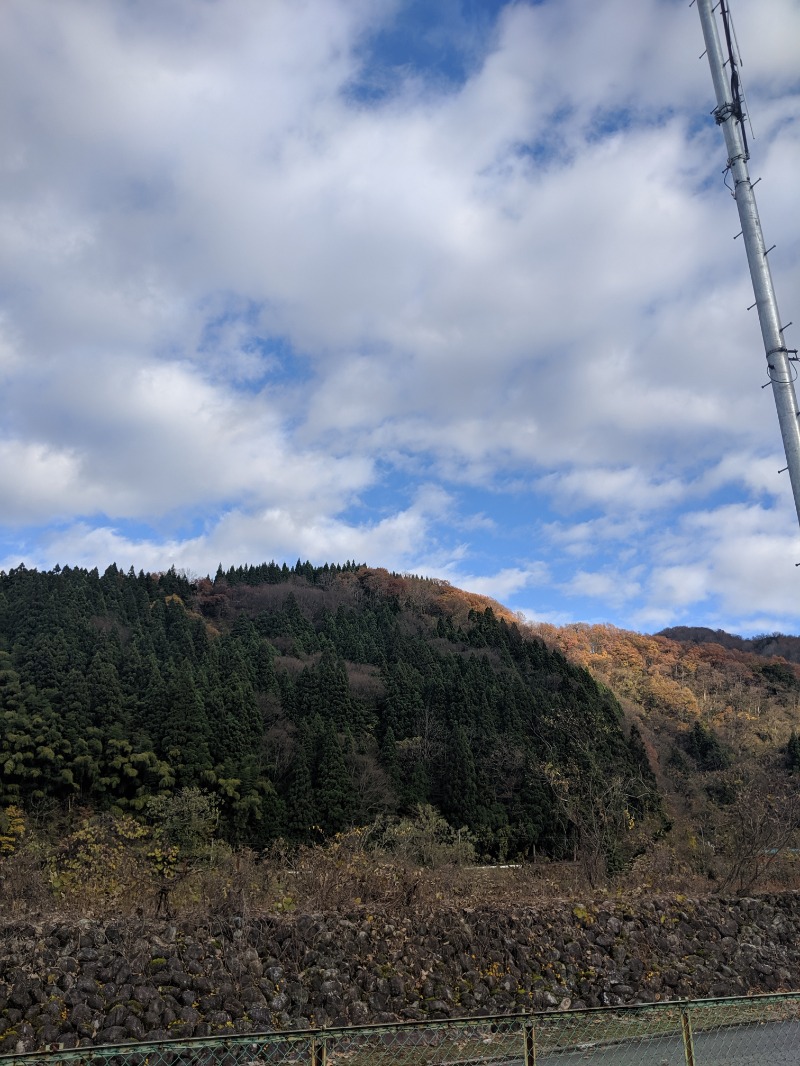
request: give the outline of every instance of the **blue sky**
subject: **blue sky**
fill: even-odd
[[[676,624],[710,625],[737,632],[800,631],[800,543],[763,356],[732,200],[721,183],[724,157],[697,12],[681,0],[517,0],[115,0],[4,0],[0,22],[0,567],[73,565],[187,569],[192,574],[263,560],[360,561],[428,576],[493,596],[532,620],[605,622],[646,632]],[[800,318],[800,220],[795,203],[800,154],[797,0],[733,0],[755,135],[751,159],[783,319]]]

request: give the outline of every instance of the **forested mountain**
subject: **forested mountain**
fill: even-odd
[[[626,712],[638,725],[674,826],[669,845],[696,871],[716,879],[725,886],[747,891],[776,869],[778,855],[787,856],[780,883],[796,885],[798,874],[797,850],[800,819],[800,666],[769,650],[777,647],[787,656],[797,649],[798,638],[776,635],[746,641],[721,632],[684,628],[650,636],[603,625],[572,625],[559,628],[542,624],[530,628],[577,665],[583,665],[614,692]]]
[[[730,634],[722,630],[712,630],[706,627],[677,626],[662,630],[658,635],[675,641],[693,643],[711,643],[730,649],[748,652],[765,657],[779,656],[789,661],[800,663],[800,637],[787,635],[777,632],[749,638],[744,638]]]
[[[430,803],[455,827],[468,829],[486,856],[567,855],[588,832],[603,833],[606,855],[616,819],[629,823],[660,806],[655,783],[639,733],[625,728],[619,704],[609,689],[536,636],[525,634],[504,610],[438,582],[393,575],[353,563],[320,567],[299,563],[293,568],[271,564],[234,568],[194,582],[172,570],[159,575],[109,568],[103,573],[68,567],[43,573],[21,567],[0,575],[0,809],[46,810],[53,816],[74,807],[146,814],[153,798],[196,787],[214,796],[221,812],[221,833],[231,842],[262,848],[278,837],[299,843],[324,839],[343,829]]]
[[[732,755],[779,753],[800,723],[800,666],[787,660],[799,638],[779,635],[747,640],[719,631],[683,627],[651,636],[604,625],[579,624],[562,627],[540,624],[531,629],[576,664],[586,668],[636,714],[637,720],[655,736],[662,736],[662,756],[670,740],[682,745],[684,737],[698,725],[720,737]],[[783,654],[768,651],[772,640],[780,645]]]

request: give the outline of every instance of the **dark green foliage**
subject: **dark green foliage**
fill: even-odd
[[[523,767],[518,786],[514,791],[509,811],[510,832],[507,847],[508,854],[530,857],[536,854],[538,848],[559,856],[566,836],[566,828],[556,806],[550,785],[532,761],[527,760]]]
[[[322,723],[318,718],[313,725],[317,734],[313,786],[320,827],[325,835],[331,835],[348,827],[354,805],[353,784],[347,771],[341,743],[333,722]]]
[[[445,764],[447,771],[444,776],[440,806],[443,813],[450,823],[455,826],[474,826],[478,823],[479,809],[479,802],[475,761],[464,730],[456,724],[445,750]]]
[[[118,673],[109,649],[103,648],[98,651],[93,658],[87,676],[87,683],[89,695],[90,722],[106,732],[112,730],[115,725],[122,724],[124,716],[124,706],[123,695]]]
[[[21,567],[0,575],[0,742],[0,803],[50,801],[142,810],[150,797],[201,788],[218,806],[221,832],[230,840],[261,848],[280,835],[302,843],[332,834],[373,813],[408,814],[422,804],[435,804],[455,828],[467,828],[487,855],[564,854],[576,830],[557,801],[548,776],[554,769],[596,781],[611,773],[656,788],[640,736],[634,729],[626,742],[617,701],[587,674],[487,609],[454,617],[419,606],[398,574],[370,585],[360,564],[314,566],[299,561],[292,567],[273,563],[228,569],[194,584],[173,569],[156,576],[110,566],[103,574],[67,567],[44,574]],[[697,761],[720,759],[711,736],[702,733],[689,750]]]
[[[319,647],[319,641],[314,627],[301,610],[294,593],[288,593],[282,607],[275,615],[265,614],[260,615],[257,621],[260,632],[267,637],[291,637],[290,650],[300,655],[317,651]]]
[[[286,807],[286,828],[292,839],[302,843],[310,842],[313,838],[318,821],[307,757],[306,747],[303,736],[296,747],[288,779]]]
[[[788,663],[768,663],[761,668],[761,673],[767,680],[771,694],[775,695],[800,690],[800,680]]]
[[[800,771],[800,737],[796,730],[792,730],[786,749],[786,765],[788,770],[793,773]]]
[[[687,735],[685,743],[686,749],[695,761],[699,769],[703,771],[713,771],[725,769],[730,765],[730,756],[713,732],[703,725],[700,721],[696,721]]]
[[[159,750],[175,769],[178,782],[181,787],[191,787],[206,780],[206,775],[212,766],[210,749],[211,731],[203,700],[196,684],[191,664],[185,660],[172,674],[166,685],[166,707],[157,732]]]
[[[320,567],[315,567],[307,560],[304,564],[298,559],[295,567],[290,569],[284,562],[281,566],[274,561],[254,566],[250,565],[241,566],[236,568],[232,567],[226,572],[219,565],[213,584],[231,586],[242,585],[257,586],[263,584],[274,584],[287,583],[295,577],[301,577],[312,583],[325,586],[329,584],[332,578],[339,574],[358,571],[363,568],[366,564],[349,561],[344,564],[325,564]]]

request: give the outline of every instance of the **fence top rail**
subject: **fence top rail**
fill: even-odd
[[[559,1019],[628,1014],[634,1015],[647,1012],[679,1013],[749,1005],[755,1007],[795,1002],[800,1003],[800,990],[753,995],[674,1000],[591,1008],[526,1012],[354,1026],[230,1034],[151,1041],[134,1041],[111,1045],[84,1045],[70,1049],[58,1047],[50,1050],[0,1055],[0,1066],[23,1063],[33,1066],[56,1059],[61,1063],[85,1063],[95,1059],[109,1059],[119,1056],[188,1052],[223,1046],[230,1048],[274,1044],[307,1043],[319,1039],[333,1040],[351,1035],[366,1037],[418,1030],[455,1029],[480,1026],[495,1026],[509,1028],[515,1025],[536,1025],[541,1022],[554,1023]]]

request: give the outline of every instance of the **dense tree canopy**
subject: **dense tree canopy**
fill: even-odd
[[[469,599],[442,585],[368,569],[355,563],[318,567],[298,561],[294,569],[274,563],[219,570],[214,579],[191,580],[173,569],[159,576],[109,567],[103,574],[67,566],[45,573],[21,567],[0,575],[0,807],[79,804],[98,809],[143,810],[152,800],[197,787],[216,798],[222,831],[230,840],[262,847],[278,836],[306,842],[384,814],[401,814],[420,804],[433,804],[455,828],[468,828],[486,854],[565,853],[573,846],[581,802],[566,809],[552,781],[572,783],[572,796],[581,796],[579,782],[610,775],[639,785],[629,790],[641,807],[658,801],[640,735],[626,741],[617,700],[588,673],[475,598]]]

